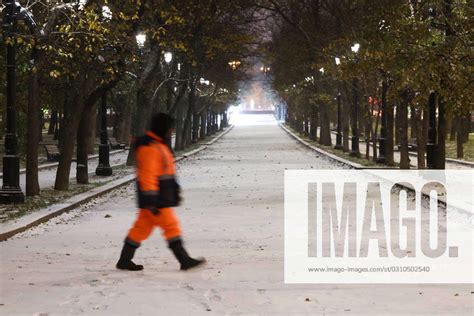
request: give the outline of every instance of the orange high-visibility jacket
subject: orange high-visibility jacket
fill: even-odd
[[[179,205],[179,196],[180,188],[175,177],[175,168],[173,154],[162,138],[149,131],[144,136],[138,139],[135,148],[136,169],[137,177],[138,205],[140,209],[149,209],[153,211],[160,208],[175,206]]]

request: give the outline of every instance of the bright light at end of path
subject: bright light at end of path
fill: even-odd
[[[231,107],[229,110],[229,121],[232,125],[237,126],[253,126],[272,125],[276,125],[278,124],[273,114],[257,114],[259,113],[252,114],[248,114],[240,113],[239,107]]]

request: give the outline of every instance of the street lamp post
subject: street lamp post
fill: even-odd
[[[212,114],[213,112],[213,133],[216,133],[218,130],[218,116],[217,112],[213,111]]]
[[[96,170],[96,175],[101,176],[109,176],[113,174],[112,169],[110,166],[110,148],[108,143],[107,120],[107,101],[106,92],[104,91],[102,95],[101,102],[100,110],[101,126],[100,138],[99,153],[99,164]]]
[[[382,93],[381,108],[378,109],[382,111],[381,118],[381,128],[379,142],[379,154],[377,159],[377,163],[385,164],[387,162],[386,159],[386,149],[387,127],[387,119],[385,106],[386,102],[387,92],[387,83],[385,78],[384,77],[382,84]]]
[[[20,203],[24,203],[24,195],[20,187],[19,175],[20,163],[17,148],[16,121],[16,52],[15,39],[6,44],[7,48],[6,65],[7,72],[6,97],[7,101],[6,118],[6,124],[7,128],[5,136],[5,154],[3,158],[3,184],[0,193],[0,203],[5,204]],[[17,21],[21,19],[25,21],[31,33],[37,32],[37,26],[30,13],[14,0],[3,0],[4,9],[3,26],[4,38],[6,39],[15,37]]]
[[[171,67],[171,63],[174,57],[172,52],[169,51],[165,51],[163,55],[166,66],[165,67],[165,76],[166,98],[166,110],[170,112],[172,99],[173,89],[173,85],[174,81],[172,79],[172,72],[174,71]],[[166,141],[169,148],[173,148],[172,139],[170,138],[166,140]],[[181,67],[179,63],[177,65],[177,70],[180,71]]]
[[[233,71],[237,70],[237,68],[241,65],[241,61],[239,60],[232,60],[228,62],[228,64]],[[226,109],[223,113],[221,124],[221,127],[227,127],[228,125],[227,111]],[[270,68],[267,69],[270,70]],[[216,124],[217,126],[217,121]],[[240,89],[239,90],[240,92]]]
[[[226,109],[222,114],[222,123],[221,123],[224,128],[228,126],[227,111]]]
[[[220,131],[224,128],[223,123],[223,112],[221,112],[218,116],[219,125],[218,126],[218,130]]]
[[[352,118],[352,127],[351,125],[352,132],[351,147],[350,156],[356,157],[360,157],[359,145],[359,141],[358,118],[358,103],[359,99],[358,88],[358,81],[357,79],[353,79],[353,95]]]
[[[207,117],[206,132],[206,136],[210,136],[212,131],[212,113],[211,115],[212,110],[209,109],[207,112]]]
[[[343,148],[342,143],[342,131],[341,112],[341,94],[342,93],[338,92],[337,97],[337,123],[336,142],[335,149],[341,149]]]
[[[342,143],[342,131],[341,106],[341,94],[339,90],[339,86],[338,84],[337,103],[337,123],[336,142],[335,149],[341,149],[343,148]],[[340,65],[340,58],[336,57],[335,58],[336,67]]]
[[[210,122],[209,127],[210,127],[209,130],[209,134],[212,135],[214,134],[214,113],[211,109],[209,112],[209,124]]]
[[[133,114],[131,128],[131,132],[130,147],[132,147],[135,140],[143,131],[144,112],[145,96],[145,89],[144,85],[142,81],[143,71],[143,63],[144,47],[147,39],[146,34],[142,33],[138,33],[136,36],[137,49],[138,47],[137,53],[139,57],[138,66],[138,74],[135,76],[136,80],[136,90],[135,109]],[[132,165],[134,160],[133,150],[130,150],[127,160],[127,165]]]
[[[436,115],[436,95],[433,91],[429,97],[428,107],[429,119],[428,135],[428,139],[426,147],[426,160],[428,169],[435,169],[435,164],[437,148],[437,138]]]
[[[359,100],[358,83],[358,79],[354,77],[352,85],[353,102],[352,111],[352,141],[351,147],[350,156],[356,157],[360,157],[359,144],[358,116],[358,104]],[[352,52],[357,54],[360,48],[360,44],[356,43],[351,48]]]
[[[99,109],[99,114],[101,122],[100,140],[99,149],[99,163],[96,169],[96,175],[101,176],[108,176],[112,175],[113,171],[110,165],[110,149],[107,128],[107,91],[103,90],[101,98],[101,103]],[[112,13],[108,7],[102,7],[102,12],[103,16],[106,20],[110,20],[112,16]]]

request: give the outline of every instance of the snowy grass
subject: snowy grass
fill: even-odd
[[[365,157],[365,152],[361,152],[361,157],[361,158],[354,157],[349,155],[349,152],[343,152],[342,150],[338,150],[334,148],[334,144],[331,146],[327,146],[323,145],[318,142],[313,140],[303,133],[297,131],[287,124],[284,124],[284,126],[297,135],[309,143],[314,146],[322,149],[337,156],[364,166],[369,167],[382,166],[376,163],[371,160],[367,160],[362,157]],[[395,162],[395,166],[399,166],[399,164]]]
[[[464,158],[460,159],[467,161],[474,162],[474,133],[470,133],[468,142],[464,144]],[[456,141],[450,141],[449,138],[446,142],[446,156],[449,158],[459,159],[457,157],[457,148]]]
[[[68,191],[57,191],[52,188],[48,188],[42,189],[39,196],[30,197],[26,197],[25,202],[26,203],[13,205],[0,205],[0,223],[4,223],[32,213],[39,210],[60,202],[73,196],[83,193],[92,189],[106,184],[112,181],[133,173],[133,168],[125,166],[113,167],[114,173],[112,176],[106,178],[93,175],[94,176],[89,176],[89,184],[84,184],[70,183]]]

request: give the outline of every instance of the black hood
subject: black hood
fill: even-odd
[[[170,116],[168,114],[162,113],[158,113],[153,116],[151,122],[150,130],[151,132],[165,140],[166,139],[166,135],[169,130],[174,127],[174,119]]]

